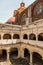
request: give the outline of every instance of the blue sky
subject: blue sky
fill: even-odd
[[[13,12],[14,10],[19,8],[20,6],[20,2],[21,4],[22,0],[0,0],[0,23],[5,23],[9,18],[13,16]],[[36,0],[23,0],[24,4],[25,2],[26,7],[31,4],[31,3],[35,1]]]

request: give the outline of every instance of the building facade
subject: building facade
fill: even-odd
[[[0,65],[43,65],[43,1],[42,0],[40,1],[41,0],[36,0],[36,1],[26,8],[25,9],[25,5],[22,1],[21,6],[18,10],[15,10],[14,13],[16,14],[14,14],[12,18],[11,18],[4,24],[0,24]],[[23,11],[22,9],[23,7]]]

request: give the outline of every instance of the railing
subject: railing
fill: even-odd
[[[43,41],[39,41],[33,40],[29,40],[29,44],[41,47],[43,48]]]
[[[39,41],[33,40],[22,40],[22,42],[30,44],[36,46],[42,47],[43,49],[43,41]]]
[[[43,41],[39,41],[33,40],[22,40],[20,41],[20,39],[14,39],[10,40],[12,39],[9,39],[5,40],[0,40],[0,45],[3,44],[15,44],[19,42],[23,42],[23,43],[27,44],[27,43],[31,45],[38,46],[43,48]]]
[[[0,40],[0,44],[14,44],[20,42],[20,40],[18,39],[7,39],[5,40]]]

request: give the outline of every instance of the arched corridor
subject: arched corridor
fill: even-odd
[[[43,41],[43,33],[40,33],[38,36],[38,40],[41,41]]]
[[[35,64],[38,65],[43,65],[43,61],[41,55],[35,52],[33,52],[33,65]]]
[[[10,51],[10,58],[11,64],[16,65],[21,65],[22,64],[23,65],[28,65],[32,63],[33,65],[37,64],[35,65],[43,65],[43,62],[42,57],[39,53],[39,51],[37,54],[37,52],[30,51],[33,49],[35,51],[34,48],[36,47],[32,48],[31,46],[29,47],[28,45],[22,44],[20,48],[21,48],[23,52],[17,52],[21,50],[17,48],[19,47],[15,48],[17,47],[13,48],[11,48]],[[22,56],[20,57],[21,54],[22,55],[24,56]],[[31,47],[32,49],[30,49]],[[28,64],[26,64],[26,63],[27,63]],[[19,54],[20,54],[20,55],[19,55]]]
[[[0,50],[0,62],[6,61],[7,59],[7,54],[6,50]]]
[[[18,48],[11,48],[9,58],[10,56],[10,60],[11,64],[16,65],[22,65],[20,64],[25,65],[29,65],[29,53],[28,49],[24,49],[24,58],[20,57],[18,57],[18,50],[19,52]],[[27,53],[27,54],[26,55],[26,53]]]
[[[4,34],[3,37],[3,39],[11,39],[11,35],[9,34]]]
[[[19,34],[14,34],[13,37],[13,39],[20,39],[20,38]]]
[[[18,56],[18,49],[16,48],[11,48],[10,51],[9,57],[12,64],[14,63],[14,61]]]
[[[10,51],[10,59],[13,59],[11,58],[15,59],[16,56],[17,58],[18,54],[18,49],[16,48],[12,48]]]
[[[24,50],[24,58],[27,58],[29,63],[30,63],[30,53],[28,49],[26,47]]]
[[[35,33],[34,35],[33,33],[29,35],[29,40],[36,40],[36,38]]]
[[[28,39],[28,35],[26,34],[24,34],[23,37],[23,39]]]
[[[27,57],[27,59],[30,55],[29,51],[27,51],[29,50],[25,48],[24,51],[24,57]]]

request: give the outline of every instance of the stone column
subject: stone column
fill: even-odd
[[[36,34],[36,41],[38,41],[38,36]]]
[[[11,41],[13,45],[13,33],[11,33]]]
[[[9,61],[9,49],[7,52],[7,61]]]
[[[8,61],[7,65],[12,65],[10,61],[9,54],[9,50],[7,50],[7,63]]]
[[[23,59],[24,57],[24,50],[22,48],[20,51],[20,55]]]
[[[30,65],[33,65],[32,58],[32,53],[30,53]]]
[[[1,38],[3,41],[3,34],[1,34]]]
[[[24,58],[24,53],[23,49],[19,49],[19,52],[18,57]]]
[[[27,42],[29,45],[29,35],[27,36],[28,38],[28,42]]]
[[[3,37],[3,34],[1,34],[1,44],[3,44],[3,39],[4,41]]]
[[[13,39],[13,34],[11,34],[11,39]]]
[[[20,49],[18,49],[18,59],[20,56]]]

